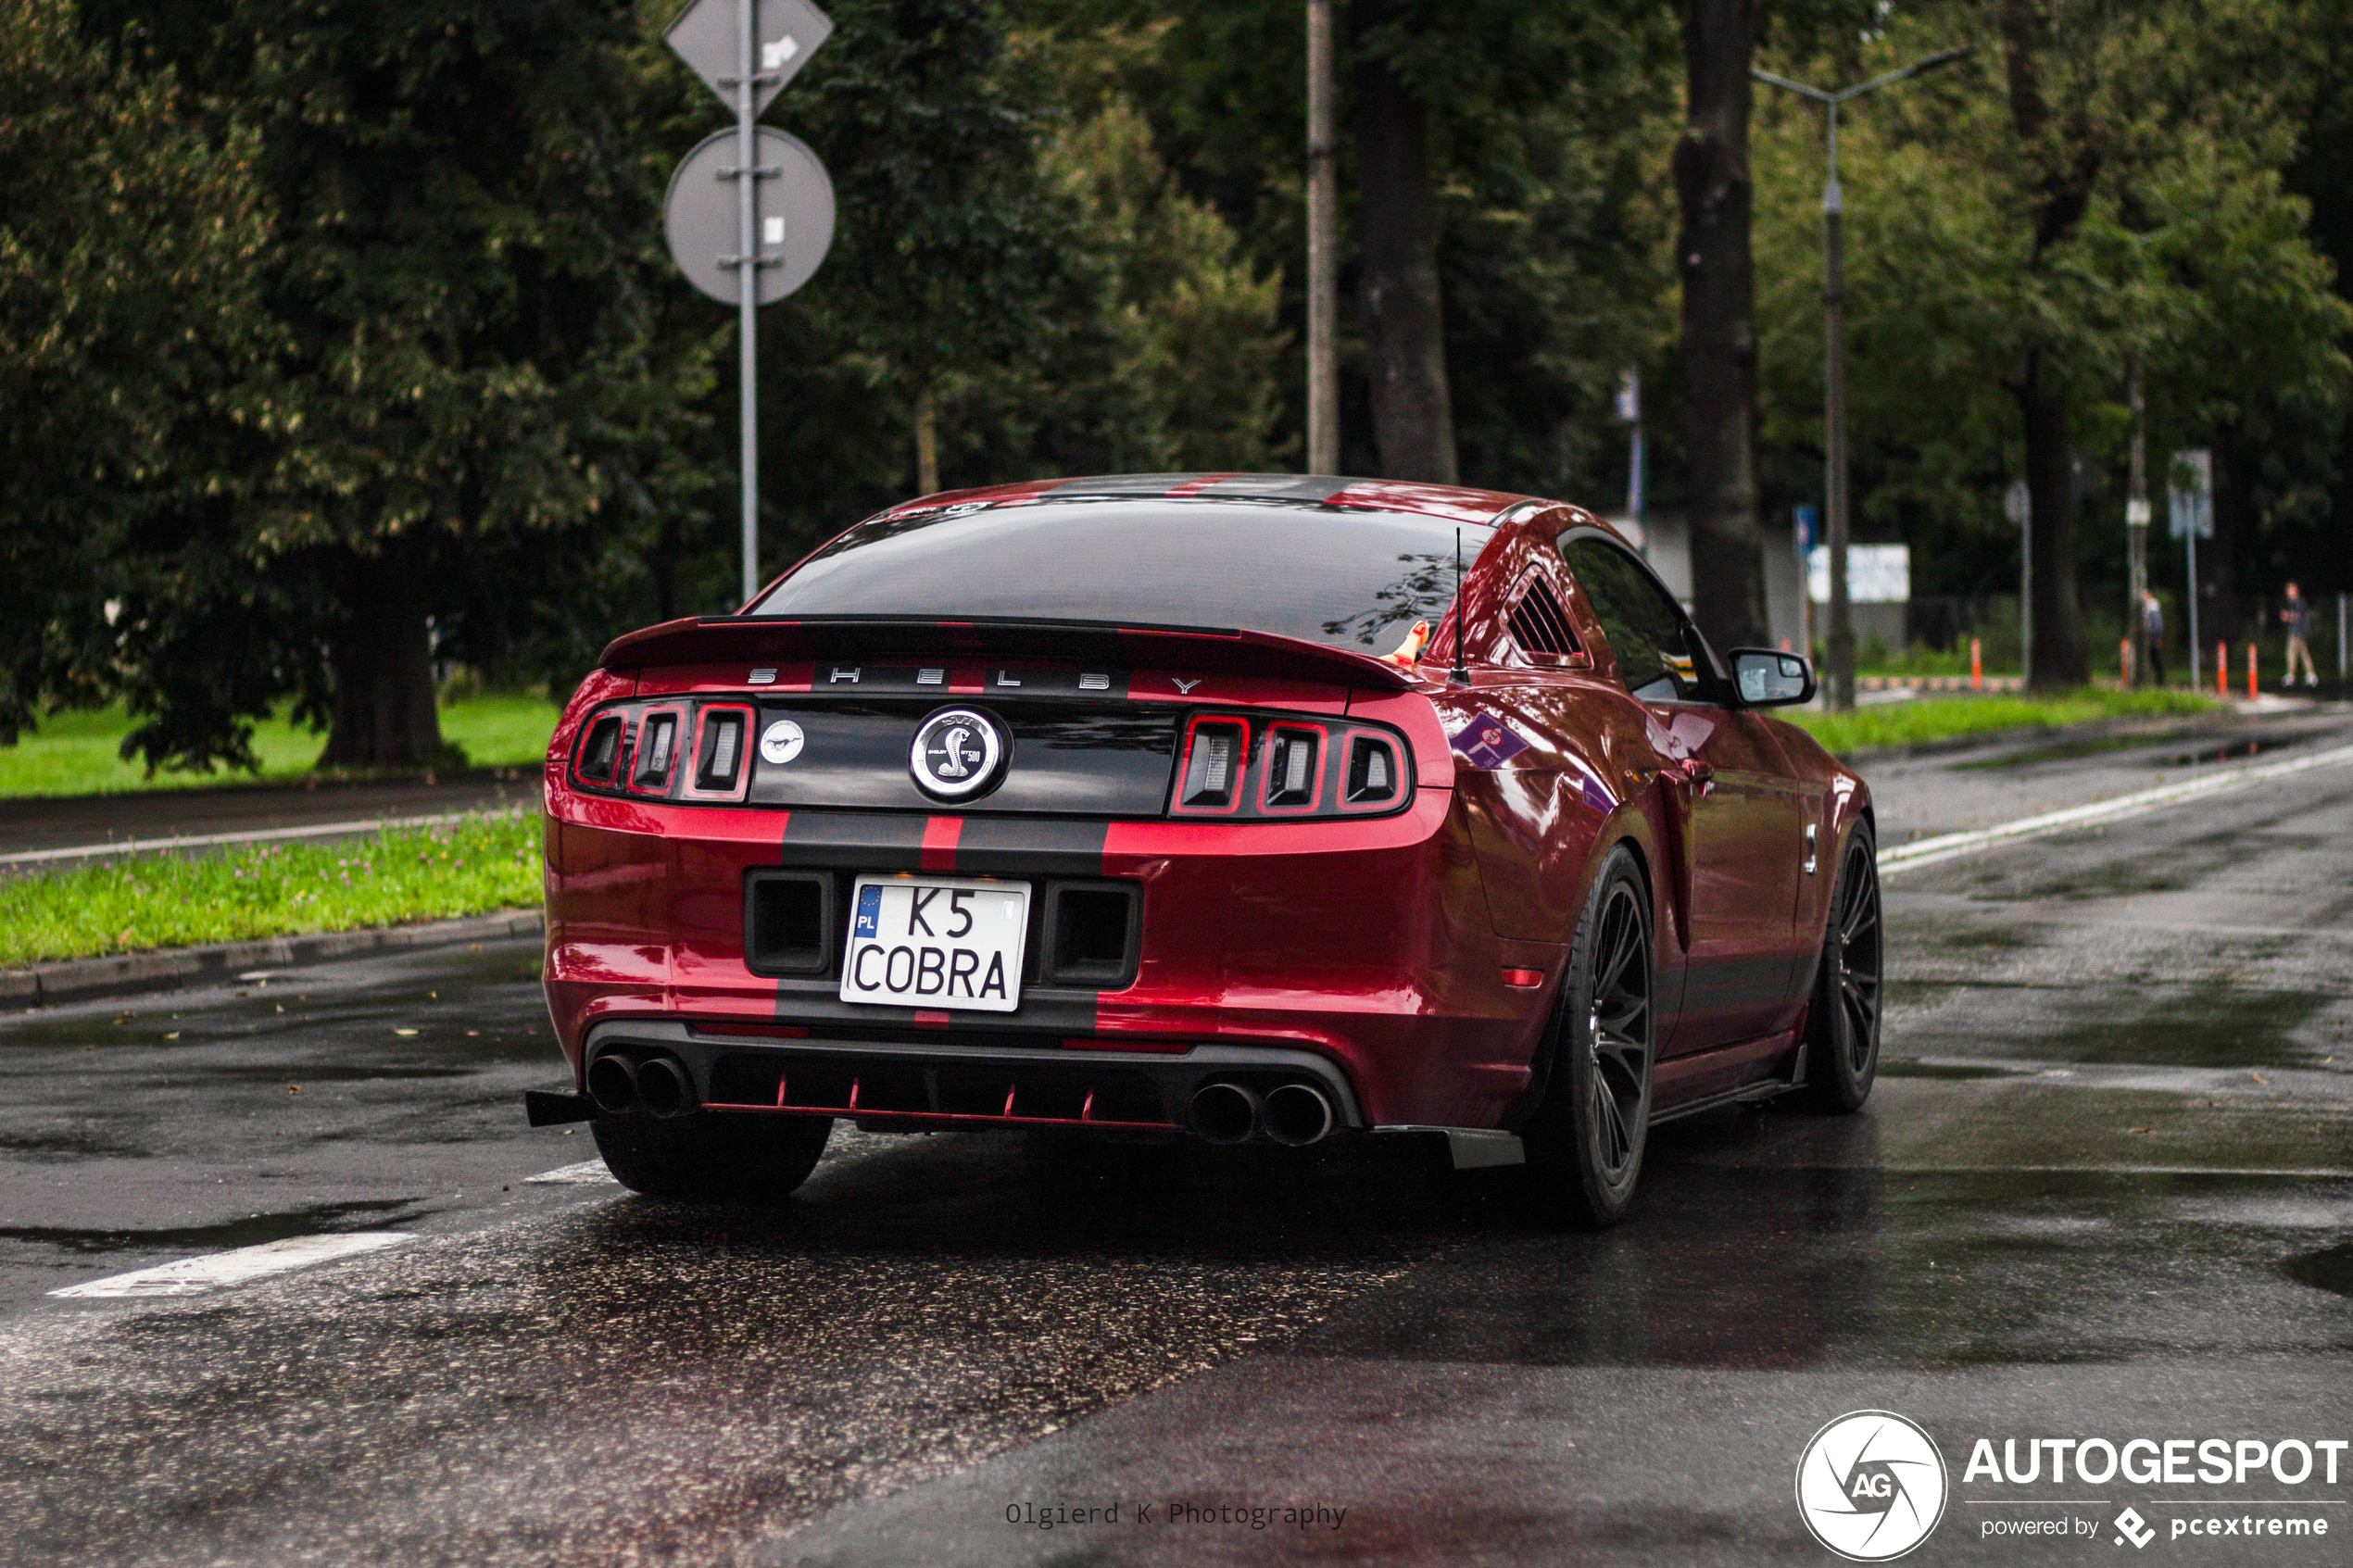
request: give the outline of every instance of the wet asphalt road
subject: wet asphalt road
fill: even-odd
[[[1890,1408],[1927,1426],[1952,1469],[1952,1504],[1914,1561],[2117,1562],[2108,1521],[2128,1503],[2159,1528],[2147,1556],[2210,1562],[2341,1562],[2353,1514],[2353,1455],[2332,1485],[1963,1481],[1977,1437],[2353,1438],[2353,768],[2338,766],[2176,809],[1891,875],[1888,1065],[1864,1115],[1730,1114],[1661,1131],[1635,1219],[1603,1236],[1550,1235],[1519,1214],[1507,1183],[1338,1160],[1204,1166],[1144,1156],[1075,1161],[1023,1140],[840,1133],[801,1200],[778,1212],[696,1213],[626,1197],[607,1183],[527,1181],[589,1158],[586,1135],[522,1129],[515,1097],[555,1079],[529,943],[309,969],[222,993],[42,1012],[0,1026],[0,1560],[10,1562],[1828,1562],[1792,1504],[1791,1472],[1809,1434],[1847,1410]],[[1888,842],[2116,794],[2207,765],[2163,738],[2136,748],[1892,764],[1876,775]],[[182,1299],[55,1301],[57,1286],[229,1246],[338,1228],[409,1233],[393,1250]],[[2171,1522],[2221,1514],[2331,1520],[2327,1538],[2171,1538]],[[2068,1517],[2098,1526],[2068,1538],[1987,1537],[1989,1521]],[[2259,733],[2313,747],[2353,740],[2342,713]],[[1009,1524],[1007,1511],[1114,1505],[1118,1523]],[[1310,1528],[1249,1518],[1250,1508],[1326,1510]]]

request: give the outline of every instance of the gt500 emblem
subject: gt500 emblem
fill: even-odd
[[[919,726],[911,747],[910,772],[920,788],[935,797],[955,800],[973,797],[995,784],[1008,749],[997,721],[973,709],[947,709],[931,715]]]

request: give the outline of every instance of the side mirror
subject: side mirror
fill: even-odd
[[[1730,656],[1735,684],[1743,706],[1755,708],[1804,704],[1813,699],[1818,686],[1810,659],[1772,649],[1734,649]]]

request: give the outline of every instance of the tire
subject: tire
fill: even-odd
[[[1810,1108],[1827,1114],[1847,1114],[1859,1110],[1871,1093],[1879,1060],[1882,1010],[1883,927],[1874,835],[1869,822],[1856,822],[1842,853],[1806,1026],[1806,1084],[1803,1098]]]
[[[667,1120],[636,1114],[595,1119],[591,1129],[600,1154],[615,1179],[626,1188],[649,1197],[698,1203],[769,1203],[781,1201],[802,1185],[820,1160],[833,1128],[830,1119],[698,1112]]]
[[[1608,1225],[1622,1218],[1632,1201],[1647,1141],[1657,1031],[1649,893],[1633,853],[1621,845],[1605,860],[1579,921],[1547,1043],[1550,1065],[1543,1100],[1523,1134],[1535,1198],[1546,1214],[1586,1228]]]

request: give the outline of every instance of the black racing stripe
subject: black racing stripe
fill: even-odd
[[[782,842],[783,862],[786,867],[830,867],[881,872],[919,871],[927,816],[904,813],[846,812],[796,809],[788,813]]]
[[[963,822],[955,854],[955,870],[961,873],[981,875],[1038,875],[1095,877],[1101,875],[1109,823],[1102,821],[967,816]]]
[[[1781,999],[1791,996],[1793,960],[1785,958],[1691,964],[1686,971],[1681,1008],[1684,1012],[1705,1009],[1749,1006]]]

